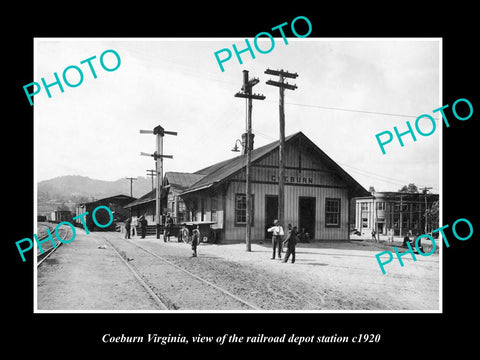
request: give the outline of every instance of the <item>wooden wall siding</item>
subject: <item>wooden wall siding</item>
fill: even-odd
[[[315,234],[314,238],[317,240],[347,240],[349,237],[348,208],[348,193],[346,188],[330,188],[316,187],[294,186],[287,184],[285,188],[285,220],[286,224],[298,225],[299,197],[316,197],[316,215]],[[252,240],[264,240],[264,235],[265,227],[271,224],[265,224],[265,195],[278,195],[278,184],[266,184],[252,183],[252,194],[254,194],[254,225],[252,228]],[[225,241],[240,241],[245,239],[245,226],[234,226],[235,202],[235,194],[240,193],[245,193],[245,182],[232,181],[227,191],[225,205]],[[325,228],[325,198],[341,198],[341,223],[339,228]]]
[[[216,225],[213,225],[214,228],[218,228],[222,229],[224,226],[224,202],[222,196],[218,195],[216,196],[217,202],[217,221]],[[212,221],[211,206],[211,197],[208,196],[203,197],[204,201],[205,211],[204,221]],[[196,196],[197,202],[197,208],[191,221],[201,221],[201,202],[202,196]],[[188,208],[187,211],[188,213]]]
[[[285,173],[286,179],[285,183],[292,183],[298,185],[303,185],[310,186],[315,185],[335,187],[344,187],[347,185],[337,175],[331,172],[316,170],[305,170],[299,171],[295,169],[286,168]],[[252,182],[260,182],[278,184],[278,176],[279,172],[278,167],[264,167],[261,165],[255,165],[251,167],[251,176],[250,178]],[[243,169],[233,176],[232,179],[245,181],[246,177],[245,169]]]
[[[307,150],[296,144],[287,144],[285,151],[285,176],[287,176],[286,183],[292,183],[310,185],[339,186],[346,186],[345,182],[341,178]],[[278,183],[278,158],[279,154],[277,150],[268,155],[264,158],[252,164],[251,181]],[[240,180],[245,180],[245,168],[233,176],[233,179]]]
[[[285,151],[285,158],[284,162],[286,167],[294,167],[298,168],[301,164],[301,168],[310,169],[315,169],[327,171],[331,170],[309,151],[293,144],[287,144]],[[279,153],[278,149],[277,149],[258,162],[258,163],[262,165],[273,166],[278,167],[279,163]]]

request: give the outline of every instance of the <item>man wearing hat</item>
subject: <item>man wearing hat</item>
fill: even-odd
[[[298,236],[297,227],[295,226],[292,228],[291,224],[288,225],[287,235],[284,240],[283,244],[287,246],[287,250],[283,261],[285,264],[288,260],[290,255],[292,255],[292,258],[291,263],[295,263],[295,248],[298,241]]]
[[[279,224],[279,223],[277,219],[275,219],[273,225],[275,225],[271,227],[266,231],[268,232],[272,232],[272,245],[273,249],[272,258],[270,259],[275,259],[275,253],[278,246],[278,258],[281,259],[282,245],[281,236],[285,235],[284,234],[283,228]]]
[[[139,220],[141,228],[141,238],[144,239],[146,235],[147,221],[145,217],[145,215],[142,215]]]

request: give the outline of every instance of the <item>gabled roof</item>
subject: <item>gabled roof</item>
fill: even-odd
[[[175,172],[166,172],[164,179],[164,184],[168,182],[169,187],[174,193],[178,194],[189,188],[192,184],[204,177],[204,175],[198,174]],[[155,188],[138,199],[123,207],[128,208],[156,201],[156,190]],[[165,193],[165,191],[162,191],[162,197]]]
[[[198,174],[205,174],[202,178],[191,186],[186,192],[191,192],[208,187],[223,180],[241,170],[245,167],[245,159],[244,155],[239,155],[237,157],[227,160],[221,162],[200,170],[195,173]],[[279,141],[276,141],[251,151],[251,161],[252,163],[264,157],[279,146]],[[285,142],[287,142],[302,132],[285,137]]]
[[[197,171],[195,174],[200,174],[204,175],[203,177],[190,186],[190,188],[183,192],[184,194],[201,190],[208,188],[225,180],[240,171],[245,167],[245,157],[241,155],[231,159],[226,160]],[[335,162],[307,137],[300,131],[285,138],[285,145],[300,139],[304,145],[310,147],[315,154],[322,161],[345,180],[348,185],[352,188],[353,192],[359,196],[364,196],[369,194],[364,188]],[[260,160],[279,147],[279,141],[275,141],[271,143],[255,149],[251,153],[251,160],[252,164]]]
[[[145,194],[141,197],[131,202],[124,206],[124,208],[128,208],[146,203],[150,202],[151,201],[155,201],[156,193],[156,189],[154,189],[149,192]]]
[[[206,175],[194,173],[174,172],[165,172],[164,184],[170,185],[171,189],[174,192],[178,193],[182,192],[186,190],[190,187],[196,182],[203,178]]]
[[[245,159],[244,154],[230,159],[220,162],[199,170],[194,173],[166,172],[164,182],[169,184],[173,191],[180,195],[198,191],[210,188],[227,180],[245,167]],[[306,146],[328,167],[339,175],[347,184],[352,191],[353,196],[369,196],[368,191],[364,188],[316,145],[300,131],[285,138],[285,144],[300,140],[304,146]],[[275,141],[251,151],[251,160],[252,164],[264,158],[279,147],[279,141]],[[150,202],[155,200],[156,193],[155,189],[124,207],[130,207]]]
[[[127,195],[119,194],[120,195],[116,195],[104,198],[89,202],[85,202],[78,205],[90,205],[102,202],[102,203],[109,202],[114,201],[112,200],[122,201],[135,200],[135,198]]]

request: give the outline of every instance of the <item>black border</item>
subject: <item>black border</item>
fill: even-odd
[[[266,355],[280,352],[313,350],[313,355],[334,351],[337,356],[343,349],[362,351],[374,356],[377,351],[402,352],[406,354],[431,354],[444,349],[462,349],[463,353],[473,348],[476,340],[475,324],[468,321],[476,311],[476,259],[478,252],[479,220],[473,205],[478,205],[476,166],[477,161],[476,132],[480,107],[476,85],[478,74],[476,11],[473,6],[459,3],[420,8],[418,3],[390,3],[381,7],[362,3],[343,3],[337,8],[327,7],[322,3],[314,3],[310,9],[299,9],[292,4],[273,4],[263,12],[257,4],[239,3],[202,4],[198,5],[182,4],[182,8],[174,9],[161,3],[107,4],[103,10],[100,5],[69,6],[57,7],[34,3],[17,10],[16,5],[9,6],[10,21],[3,24],[5,37],[4,71],[7,75],[4,141],[5,176],[12,179],[3,183],[13,190],[5,191],[4,214],[6,232],[5,249],[7,289],[4,293],[7,338],[4,345],[18,354],[30,349],[41,349],[59,356],[72,353],[96,356],[101,352],[115,353],[133,350],[139,355],[146,349],[158,357],[171,350],[178,354],[184,351],[195,357],[201,351],[223,355],[229,350],[239,353],[245,349],[251,355],[259,355],[258,350],[267,350]],[[450,241],[451,246],[443,252],[443,314],[173,314],[33,314],[33,262],[21,263],[14,241],[33,235],[33,201],[33,108],[28,105],[22,86],[33,81],[33,37],[40,37],[253,37],[258,33],[301,15],[308,17],[313,25],[312,37],[443,37],[443,104],[451,104],[459,98],[467,98],[473,104],[474,116],[465,122],[451,120],[449,129],[443,127],[443,224],[451,224],[459,218],[468,218],[474,226],[474,236],[468,241]],[[223,347],[212,345],[192,346],[140,346],[136,344],[103,344],[100,337],[107,332],[114,334],[138,335],[152,333],[217,336],[226,333],[241,335],[317,334],[351,336],[360,333],[381,333],[383,338],[379,344],[346,345],[328,344],[293,346],[288,344],[260,345],[231,344]],[[452,118],[451,111],[445,111]]]

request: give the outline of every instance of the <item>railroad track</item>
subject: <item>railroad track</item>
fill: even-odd
[[[42,245],[43,253],[40,253],[40,249],[37,249],[38,253],[37,254],[37,268],[60,246],[64,243],[55,238],[55,247],[50,243],[43,243]],[[42,231],[38,231],[38,237],[39,241],[46,239],[48,235],[45,229],[49,229],[52,234],[54,230],[54,227],[48,224],[37,224],[43,227]],[[63,228],[59,228],[59,232],[61,235],[62,240],[65,240],[66,238],[71,232],[70,228],[67,229]]]
[[[159,289],[159,285],[152,284],[155,280],[143,273],[137,266],[132,263],[132,259],[128,258],[126,252],[118,248],[109,240],[105,236],[103,238],[112,248],[116,254],[129,269],[144,288],[155,301],[161,310],[175,310],[185,308],[185,306],[182,302],[181,294],[178,298],[179,292],[186,292],[189,286],[185,285],[180,291],[176,290],[169,290],[165,284],[163,291]],[[168,281],[169,277],[164,273],[180,272],[187,275],[192,280],[199,283],[217,293],[214,297],[215,299],[220,298],[234,306],[235,303],[243,309],[259,310],[258,307],[242,299],[236,295],[206,279],[182,267],[175,264],[164,257],[128,239],[120,239],[123,241],[139,249],[165,266],[163,274],[155,274],[162,276],[162,282]],[[175,299],[173,293],[177,296]],[[221,292],[221,296],[217,295]],[[174,286],[172,283],[170,286]]]

